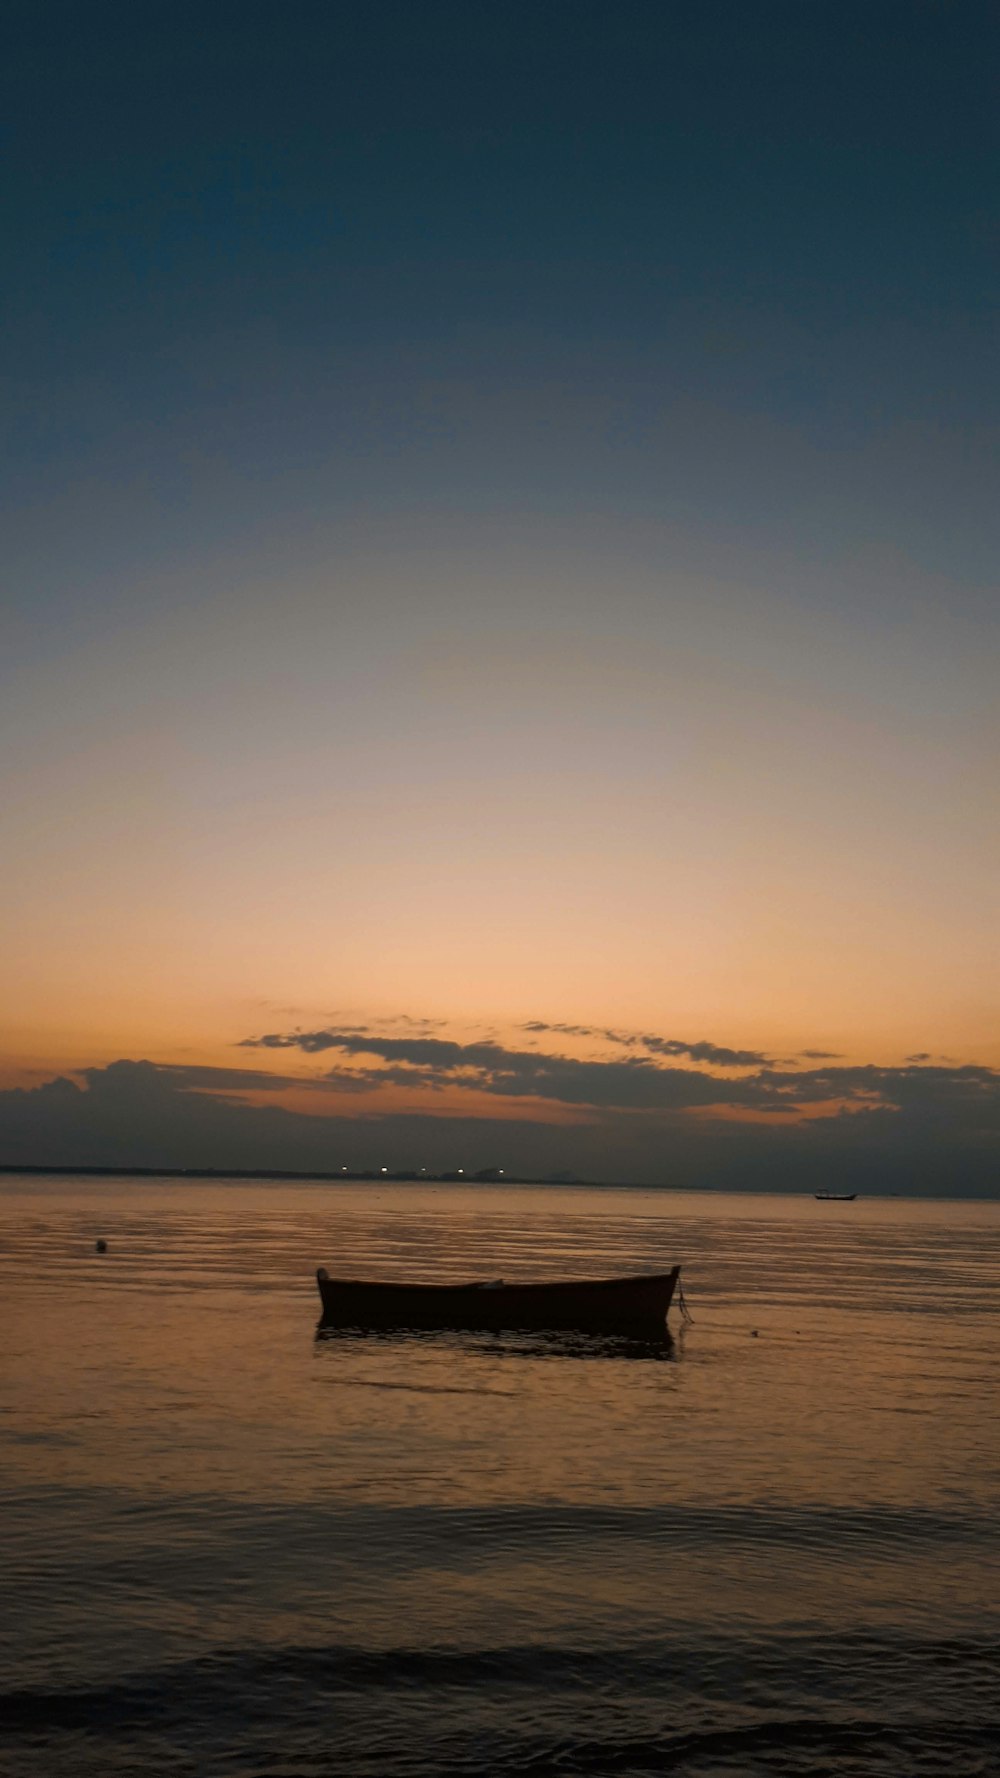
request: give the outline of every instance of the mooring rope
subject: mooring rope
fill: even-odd
[[[679,1277],[678,1280],[678,1305],[681,1311],[682,1319],[687,1322],[693,1324],[693,1318],[688,1309],[684,1292],[683,1285]]]

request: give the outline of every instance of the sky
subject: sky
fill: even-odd
[[[998,17],[979,0],[557,0],[472,3],[31,5],[14,2],[2,62],[5,164],[0,759],[0,1160],[201,1166],[479,1165],[691,1184],[859,1180],[891,1190],[997,1190],[1000,1087],[997,810]]]

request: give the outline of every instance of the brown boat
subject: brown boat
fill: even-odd
[[[667,1273],[606,1279],[512,1284],[501,1281],[453,1285],[411,1284],[332,1278],[321,1267],[316,1276],[322,1303],[321,1327],[505,1330],[560,1330],[661,1336],[680,1272],[677,1265]]]

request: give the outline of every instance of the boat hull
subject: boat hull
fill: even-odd
[[[596,1280],[525,1284],[498,1283],[453,1285],[401,1284],[331,1278],[320,1268],[317,1279],[322,1304],[321,1327],[500,1330],[562,1330],[599,1333],[662,1334],[681,1268],[676,1267],[664,1274]]]

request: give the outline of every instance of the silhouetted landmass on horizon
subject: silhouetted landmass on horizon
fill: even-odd
[[[232,1168],[182,1168],[113,1165],[0,1163],[0,1174],[25,1174],[35,1176],[101,1176],[155,1178],[299,1180],[441,1183],[489,1183],[551,1185],[593,1185],[599,1182],[567,1173],[529,1176],[494,1168],[432,1172],[425,1169],[370,1169],[300,1170]]]

